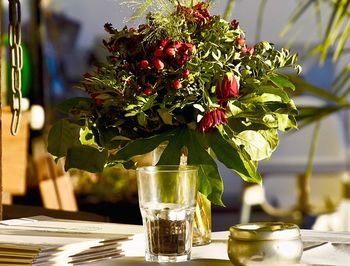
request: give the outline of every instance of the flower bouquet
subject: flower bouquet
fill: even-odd
[[[145,22],[137,27],[125,27],[119,30],[107,23],[104,27],[110,37],[103,42],[109,53],[107,62],[99,64],[93,72],[85,74],[80,87],[89,96],[69,99],[58,106],[68,117],[55,123],[49,132],[48,149],[56,158],[66,157],[65,169],[78,168],[97,173],[107,167],[135,168],[134,157],[152,151],[162,144],[166,144],[158,165],[179,165],[182,154],[186,155],[188,164],[199,166],[199,191],[215,204],[222,205],[223,182],[214,159],[219,160],[228,168],[236,172],[246,181],[261,183],[261,177],[257,169],[257,162],[270,157],[278,144],[278,129],[283,131],[296,127],[295,116],[298,110],[284,89],[295,89],[282,70],[290,68],[300,72],[296,54],[292,54],[286,49],[277,50],[271,43],[264,41],[251,46],[245,37],[245,33],[236,20],[229,22],[208,13],[209,2],[163,0],[163,9],[147,14]]]

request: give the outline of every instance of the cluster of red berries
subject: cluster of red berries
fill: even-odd
[[[163,71],[167,64],[171,65],[171,66],[176,68],[183,67],[190,59],[192,54],[193,46],[191,43],[187,43],[182,41],[173,41],[168,38],[164,38],[161,42],[160,46],[154,50],[151,61],[144,59],[139,62],[139,68],[142,70],[147,70],[152,68],[152,66],[158,71]],[[182,88],[182,83],[180,79],[175,79],[172,83],[173,89],[177,90]],[[148,84],[144,90],[144,93],[149,96],[153,94],[152,86]],[[183,78],[188,78],[190,71],[187,69],[183,69],[181,76]]]

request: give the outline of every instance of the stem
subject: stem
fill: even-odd
[[[255,43],[259,42],[260,38],[261,40],[261,35],[264,13],[267,2],[267,0],[261,0],[260,3],[258,15],[256,29],[257,29],[255,39]]]
[[[229,18],[233,11],[235,3],[235,0],[228,0],[228,2],[224,12],[223,19],[228,20],[229,20]]]
[[[298,176],[298,206],[302,213],[309,213],[311,209],[310,196],[310,181],[312,174],[314,163],[315,155],[317,148],[318,141],[320,129],[320,122],[317,122],[313,134],[312,142],[311,145],[308,158],[308,164],[305,173]]]

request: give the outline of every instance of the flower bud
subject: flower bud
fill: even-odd
[[[244,46],[245,42],[245,38],[243,37],[239,37],[239,39],[238,37],[236,41],[238,45],[243,46]]]
[[[246,50],[250,53],[251,56],[254,52],[254,47],[251,47]]]
[[[239,90],[237,82],[233,73],[229,72],[224,77],[222,81],[221,86],[219,81],[217,81],[216,92],[218,98],[220,99],[227,100],[230,98],[234,97],[238,97],[239,93]]]
[[[237,29],[239,25],[239,22],[235,19],[231,21],[231,25],[233,29]]]

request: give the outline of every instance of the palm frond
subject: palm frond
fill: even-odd
[[[229,20],[229,18],[233,11],[235,4],[236,1],[234,0],[228,0],[226,7],[224,12],[223,19],[228,20]]]

